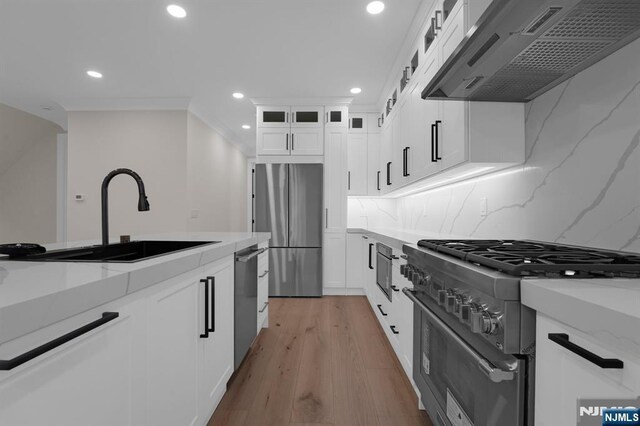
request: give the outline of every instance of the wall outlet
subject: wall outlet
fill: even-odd
[[[487,198],[485,197],[481,198],[480,199],[480,216],[482,217],[486,217],[488,213],[488,207]]]
[[[85,195],[83,194],[75,194],[74,196],[74,200],[80,202],[85,200]]]

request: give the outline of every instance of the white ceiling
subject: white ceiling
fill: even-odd
[[[297,98],[350,96],[349,89],[357,85],[364,91],[355,97],[353,104],[377,104],[385,83],[422,0],[386,0],[384,13],[373,16],[364,11],[368,0],[174,0],[187,9],[188,15],[183,21],[170,17],[164,8],[171,0],[0,0],[0,101],[51,120],[66,128],[65,109],[156,108],[178,108],[187,106],[232,139],[254,149],[255,141],[255,109],[249,98]],[[102,80],[91,79],[84,73],[89,69],[97,69],[105,75]],[[235,90],[247,96],[241,102],[230,97]],[[248,131],[240,128],[245,122],[253,128]],[[50,112],[41,106],[53,106]]]

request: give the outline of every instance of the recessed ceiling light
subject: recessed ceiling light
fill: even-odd
[[[242,128],[246,130],[246,129],[250,129],[252,127],[249,125],[246,124],[242,125]]]
[[[371,14],[378,14],[382,12],[384,10],[385,6],[383,2],[381,1],[376,0],[376,1],[369,2],[366,8],[367,12]]]
[[[97,79],[101,79],[103,77],[102,73],[99,72],[94,70],[88,70],[87,73],[90,77]]]
[[[350,89],[350,92],[353,94],[358,94],[362,92],[362,89],[357,87],[353,87],[355,88]]]
[[[239,92],[236,92],[232,94],[233,97],[237,99],[241,99],[244,98],[244,94],[243,94]]]
[[[176,18],[182,18],[186,17],[187,13],[185,9],[184,8],[180,6],[175,4],[170,4],[172,5],[167,6],[166,11],[172,16]]]

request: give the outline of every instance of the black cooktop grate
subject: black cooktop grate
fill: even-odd
[[[597,249],[544,242],[512,240],[419,240],[418,246],[455,257],[468,262],[484,266],[516,276],[552,276],[575,277],[640,277],[640,255],[631,253]]]

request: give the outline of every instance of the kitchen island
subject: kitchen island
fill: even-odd
[[[269,233],[182,233],[138,236],[136,240],[211,241],[219,242],[131,263],[98,263],[40,262],[0,260],[0,401],[0,424],[31,425],[146,425],[206,424],[226,390],[226,384],[233,371],[234,339],[234,252],[253,245],[267,246]],[[90,241],[46,247],[56,249],[96,244]],[[65,340],[64,344],[54,345],[60,339]]]

